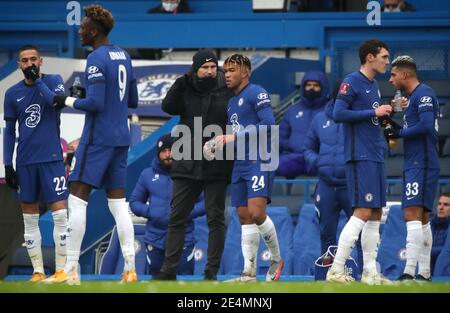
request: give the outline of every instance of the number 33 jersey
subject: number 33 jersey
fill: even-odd
[[[63,159],[60,141],[60,110],[56,110],[50,103],[46,103],[44,98],[35,85],[27,85],[23,80],[8,89],[5,94],[4,111],[4,120],[18,121],[18,129],[19,133],[16,162],[18,166],[62,160]],[[49,89],[57,94],[64,95],[65,91],[63,81],[60,75],[45,74],[42,79]]]
[[[134,80],[132,69],[131,59],[128,53],[117,46],[111,45],[102,45],[91,53],[88,57],[85,72],[85,80],[87,83],[87,97],[94,96],[104,103],[101,103],[102,109],[97,112],[90,112],[86,109],[85,123],[80,143],[107,146],[129,146],[130,142],[130,138],[128,124],[128,106],[130,86],[130,82]],[[95,89],[90,87],[96,84],[105,84],[105,91],[103,95],[95,95],[89,94]]]

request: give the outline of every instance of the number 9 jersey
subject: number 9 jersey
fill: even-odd
[[[128,124],[128,108],[130,100],[130,94],[137,94],[136,82],[133,76],[131,59],[127,52],[116,46],[112,45],[102,45],[91,53],[88,57],[85,72],[85,80],[87,83],[87,98],[94,102],[89,105],[82,105],[83,99],[76,100],[75,108],[80,109],[86,112],[85,123],[81,139],[81,143],[114,147],[121,146],[129,146],[130,142],[130,138]]]

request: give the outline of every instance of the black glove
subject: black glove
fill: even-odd
[[[37,80],[40,76],[39,77],[39,72],[36,66],[34,64],[28,67],[23,70],[24,74],[27,79],[31,79],[33,81]]]
[[[53,106],[57,109],[61,109],[65,107],[65,101],[67,97],[65,96],[59,95],[55,95],[53,99]]]
[[[70,90],[70,96],[78,99],[82,99],[86,98],[86,90],[84,87],[80,86],[71,86],[69,90]]]
[[[8,186],[13,189],[16,190],[18,189],[18,182],[17,175],[12,165],[6,165],[5,168],[5,179]]]
[[[400,138],[400,129],[390,128],[386,128],[384,131],[384,133],[385,137],[389,139],[390,138]]]

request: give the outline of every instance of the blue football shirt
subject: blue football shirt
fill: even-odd
[[[16,161],[16,165],[21,166],[31,164],[57,161],[63,159],[62,150],[60,142],[60,110],[55,109],[51,103],[46,103],[44,97],[35,85],[28,85],[22,80],[7,90],[5,94],[4,111],[4,120],[18,121],[18,130],[19,134]],[[58,75],[44,74],[42,80],[49,89],[57,94],[64,95],[65,92],[62,78]]]
[[[105,84],[105,93],[100,98],[103,107],[101,111],[97,112],[92,112],[86,110],[85,122],[81,138],[81,143],[108,146],[128,146],[130,143],[130,137],[128,125],[128,105],[130,90],[130,83],[134,79],[132,69],[131,59],[129,55],[125,50],[113,45],[102,45],[91,53],[88,57],[85,72],[85,80],[87,83],[87,98],[89,98],[90,86],[96,84]],[[77,102],[75,102],[75,108],[77,108]]]
[[[348,122],[343,122],[344,128],[345,141],[344,152],[346,161],[365,161],[384,162],[384,158],[387,151],[387,146],[384,138],[382,135],[378,117],[375,116],[375,109],[381,104],[381,96],[376,79],[370,80],[359,71],[347,75],[341,84],[337,99],[345,102],[347,109],[355,112],[360,111],[360,113],[367,112],[364,117]]]
[[[404,169],[417,168],[439,168],[439,159],[437,147],[438,141],[438,118],[439,104],[435,93],[430,87],[425,84],[421,83],[415,89],[410,96],[408,106],[404,112],[404,121],[402,135],[404,138]],[[434,118],[421,122],[421,115],[430,111]],[[422,125],[422,123],[427,123],[430,125]],[[416,131],[421,132],[416,135]],[[421,128],[416,130],[415,128]]]

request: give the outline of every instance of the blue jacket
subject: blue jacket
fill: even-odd
[[[333,186],[341,186],[346,185],[344,149],[344,136],[343,125],[340,123],[335,123],[332,116],[333,112],[333,104],[331,101],[326,107],[324,111],[317,114],[313,120],[306,139],[304,149],[304,155],[308,170],[317,167],[319,179],[320,179]]]
[[[302,94],[299,101],[293,105],[286,111],[280,124],[280,153],[301,153],[305,142],[307,133],[311,122],[316,114],[323,110],[329,99],[328,84],[325,75],[322,71],[308,71],[302,80],[301,89]],[[320,97],[312,101],[303,96],[304,87],[307,81],[311,81],[312,80],[320,82],[322,89]]]
[[[161,166],[158,156],[153,159],[151,168],[144,169],[130,197],[130,207],[132,212],[138,216],[147,218],[146,231],[144,239],[145,243],[150,244],[160,249],[165,249],[165,243],[168,226],[168,222],[170,211],[170,204],[172,196],[172,180],[167,170]],[[195,245],[194,227],[194,223],[192,219],[205,214],[205,209],[202,195],[197,202],[186,225],[185,246]]]
[[[431,269],[433,273],[435,263],[437,258],[441,252],[445,244],[448,232],[448,228],[450,223],[450,217],[445,218],[440,220],[437,215],[433,215],[430,219],[430,223],[432,232],[433,244],[432,242],[431,261]]]

